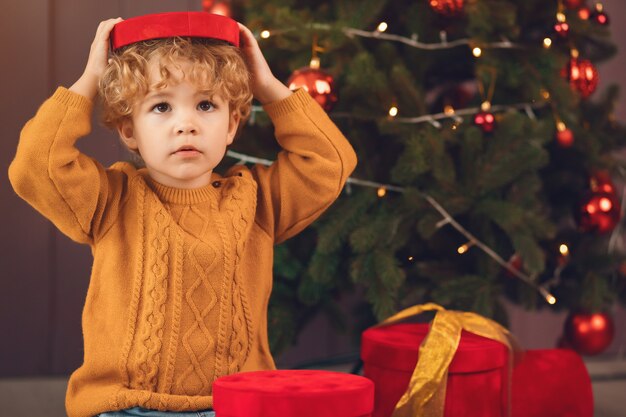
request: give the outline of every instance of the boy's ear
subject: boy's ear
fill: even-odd
[[[241,117],[240,116],[238,112],[232,110],[231,115],[229,122],[228,136],[227,143],[229,146],[233,142],[237,132]]]
[[[131,120],[127,119],[121,122],[118,126],[118,132],[121,139],[129,149],[136,151],[138,148],[136,139],[134,137],[134,129]]]

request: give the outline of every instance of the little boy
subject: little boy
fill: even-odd
[[[65,405],[70,417],[138,415],[196,415],[175,412],[210,410],[213,404],[212,383],[217,377],[238,372],[275,368],[267,340],[267,308],[272,286],[273,245],[294,236],[312,222],[336,199],[357,161],[351,146],[321,108],[302,90],[293,93],[273,76],[251,32],[240,24],[241,49],[224,43],[176,38],[146,41],[116,51],[109,62],[109,34],[120,18],[103,21],[97,30],[84,73],[68,90],[60,86],[22,130],[17,154],[8,171],[14,190],[74,241],[91,245],[94,261],[83,313],[84,363],[70,378]],[[276,139],[283,149],[273,166],[233,167],[223,177],[212,171],[222,159],[239,126],[249,112],[251,93],[259,100],[275,125]],[[146,168],[138,169],[122,161],[106,168],[76,149],[75,142],[90,132],[90,118],[99,83],[105,123],[116,128],[123,142],[143,159]]]

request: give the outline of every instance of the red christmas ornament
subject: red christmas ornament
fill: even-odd
[[[338,99],[334,84],[334,80],[332,76],[318,68],[309,66],[301,68],[293,72],[287,82],[287,86],[292,90],[299,88],[305,89],[327,112],[331,111]]]
[[[595,10],[591,14],[590,18],[594,21],[600,25],[608,25],[609,23],[609,19],[608,15],[604,12],[602,4],[598,3],[595,6]]]
[[[589,60],[572,57],[563,71],[567,80],[569,81],[571,86],[579,92],[583,98],[586,98],[592,94],[597,87],[599,79],[598,72],[593,64]]]
[[[229,3],[225,1],[215,0],[203,0],[202,3],[203,10],[207,12],[224,16],[228,17],[232,17],[231,9]]]
[[[563,0],[563,4],[566,8],[571,9],[577,9],[584,5],[585,1],[586,0]]]
[[[485,133],[489,133],[493,131],[495,127],[495,117],[491,112],[481,111],[474,116],[474,124],[480,127]]]
[[[566,148],[572,146],[572,145],[574,141],[574,137],[573,133],[570,129],[566,128],[562,129],[564,130],[557,129],[556,138],[557,142],[561,147]]]
[[[429,4],[432,9],[436,12],[445,16],[449,17],[457,15],[462,13],[464,5],[464,0],[429,0]]]
[[[580,208],[579,219],[579,225],[582,230],[586,232],[607,233],[614,229],[620,219],[621,211],[620,204],[614,192],[592,191],[583,200]]]
[[[573,349],[582,354],[589,355],[594,355],[603,352],[612,342],[614,335],[614,323],[612,317],[606,313],[592,313],[578,312],[576,313],[570,313],[566,319],[564,327],[564,334],[566,341]]]

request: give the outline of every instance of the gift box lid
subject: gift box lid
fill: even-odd
[[[151,14],[129,18],[116,24],[111,33],[111,45],[114,50],[133,43],[147,40],[180,36],[185,37],[208,38],[222,40],[230,43],[235,46],[239,46],[239,28],[237,22],[225,16],[198,11],[188,11],[186,12],[172,12]]]
[[[429,331],[429,325],[424,323],[402,323],[371,328],[362,333],[361,357],[365,364],[374,364],[384,368],[405,371],[412,371],[417,363],[419,347]],[[499,368],[506,365],[508,357],[508,351],[506,346],[499,342],[463,330],[457,351],[449,367],[449,373],[468,373]]]
[[[216,415],[232,417],[353,417],[370,416],[374,407],[374,384],[369,379],[355,375],[328,371],[306,370],[276,370],[247,372],[221,377],[214,381],[213,387],[214,407]]]

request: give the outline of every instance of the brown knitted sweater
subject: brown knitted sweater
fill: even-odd
[[[91,245],[94,262],[83,314],[84,364],[71,375],[66,402],[69,417],[90,417],[99,413],[139,406],[151,409],[177,411],[205,409],[212,407],[212,382],[220,376],[237,372],[275,368],[267,340],[267,307],[272,285],[273,245],[291,237],[311,223],[336,199],[357,161],[351,146],[323,111],[302,89],[283,101],[266,105],[265,109],[275,125],[277,140],[283,149],[272,166],[234,167],[223,178],[214,172],[211,185],[197,189],[173,189],[151,181],[144,169],[137,170],[127,163],[116,163],[107,169],[75,148],[75,141],[91,131],[92,102],[60,87],[23,129],[15,159],[9,169],[10,180],[17,193],[75,241]]]

